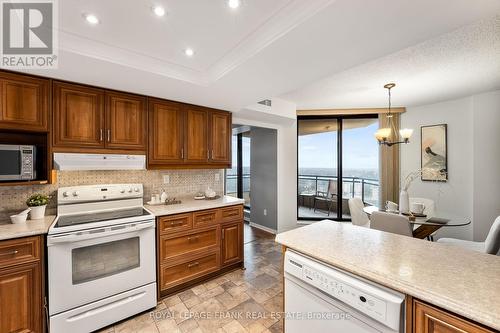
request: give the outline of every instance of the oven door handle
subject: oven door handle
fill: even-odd
[[[96,229],[82,233],[74,233],[58,236],[49,236],[47,239],[47,246],[55,244],[74,242],[93,239],[133,232],[145,229],[154,228],[156,222],[152,221],[122,226],[115,226],[103,228]]]

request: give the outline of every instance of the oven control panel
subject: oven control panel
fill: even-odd
[[[69,187],[62,187],[58,189],[57,198],[59,204],[70,204],[82,202],[94,202],[112,200],[138,198],[143,198],[143,185],[134,183],[135,184],[116,184],[94,185],[89,185]]]

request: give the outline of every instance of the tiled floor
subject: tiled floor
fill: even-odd
[[[144,313],[100,331],[105,333],[154,332],[170,333],[185,332],[193,333],[218,332],[224,333],[247,332],[282,332],[282,321],[278,318],[283,310],[282,299],[282,292],[281,249],[274,241],[274,236],[245,225],[245,242],[244,249],[246,270],[236,270],[163,300],[152,312]]]

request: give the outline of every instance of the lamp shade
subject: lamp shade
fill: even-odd
[[[413,132],[413,129],[404,128],[399,131],[402,138],[406,140],[407,139],[408,139],[412,136]]]
[[[375,137],[378,141],[382,141],[386,140],[390,137],[391,133],[391,129],[389,128],[379,128],[375,133]]]

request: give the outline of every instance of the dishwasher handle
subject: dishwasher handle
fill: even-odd
[[[99,238],[134,232],[155,227],[155,221],[147,221],[149,222],[133,223],[125,225],[117,225],[109,227],[93,229],[85,231],[81,231],[68,234],[60,235],[55,235],[47,237],[47,246],[64,243],[68,243]]]

